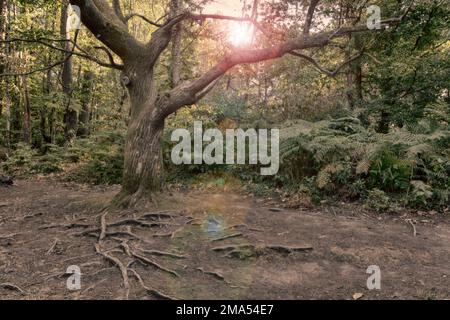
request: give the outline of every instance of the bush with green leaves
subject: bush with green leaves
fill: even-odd
[[[280,175],[272,180],[285,186],[300,184],[306,179],[315,181],[315,189],[320,190],[323,195],[334,195],[351,199],[358,199],[374,198],[370,191],[379,190],[402,199],[402,203],[410,207],[427,209],[434,208],[442,209],[448,206],[450,182],[450,138],[448,126],[441,126],[426,133],[413,133],[404,128],[384,135],[365,128],[354,117],[311,123],[302,120],[289,122],[282,131]]]

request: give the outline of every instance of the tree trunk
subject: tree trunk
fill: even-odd
[[[5,88],[5,92],[0,92],[0,99],[1,109],[0,114],[3,114],[5,121],[5,144],[9,149],[11,140],[11,108],[10,85],[10,81],[9,77],[1,78],[0,84],[0,88]],[[9,27],[10,9],[10,5],[8,0],[0,0],[1,7],[0,22],[0,40],[9,40]],[[8,57],[10,53],[10,44],[5,42],[5,50],[0,53],[0,73],[5,73],[9,71],[8,64]]]
[[[65,125],[65,135],[66,143],[71,144],[76,135],[77,129],[77,124],[78,116],[76,111],[72,107],[72,102],[71,104],[73,87],[72,80],[72,58],[70,54],[66,52],[63,54],[66,60],[63,65],[61,77],[62,77],[62,85],[66,100],[65,103],[65,113],[64,117]],[[60,31],[62,39],[71,39],[67,29],[68,8],[68,4],[65,0],[62,5],[61,14],[61,20]],[[65,45],[65,50],[70,52],[73,49],[73,45],[67,41]]]
[[[83,75],[82,83],[81,88],[81,99],[82,109],[79,116],[79,125],[77,135],[83,138],[89,137],[90,131],[90,121],[91,117],[90,106],[91,94],[94,75],[91,71],[85,71]]]
[[[354,88],[357,100],[358,105],[361,106],[363,102],[363,87],[362,82],[363,78],[362,69],[362,59],[361,57],[359,58],[353,62],[354,71],[355,75],[354,84],[355,88]],[[361,35],[356,34],[354,37],[355,43],[355,49],[359,52],[363,49],[363,45]]]
[[[146,68],[136,62],[136,67],[130,66],[125,67],[124,74],[134,74],[134,79],[124,78],[124,82],[129,92],[131,104],[131,117],[125,144],[123,180],[121,193],[116,198],[115,203],[122,206],[134,206],[138,201],[147,197],[151,198],[152,192],[161,190],[164,181],[163,162],[162,143],[164,128],[164,119],[157,117],[159,108],[158,103],[158,98],[155,86],[152,66]]]
[[[181,79],[181,66],[182,68],[181,59],[181,49],[183,34],[183,26],[181,22],[173,29],[173,35],[171,53],[171,82],[172,88],[176,87],[180,83]],[[182,0],[172,0],[172,7],[173,5],[172,12],[173,16],[175,16],[182,12],[184,6]]]
[[[23,92],[23,142],[27,144],[31,144],[31,112],[29,96],[27,77],[23,76],[21,79],[21,83]]]

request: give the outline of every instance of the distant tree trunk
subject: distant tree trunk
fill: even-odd
[[[81,99],[82,109],[79,115],[79,124],[77,134],[80,137],[85,138],[90,135],[90,121],[91,117],[90,104],[92,93],[92,89],[94,76],[93,72],[89,71],[85,71],[82,78],[81,91]]]
[[[354,90],[358,105],[361,105],[363,101],[363,87],[362,82],[363,78],[362,67],[362,63],[361,58],[356,59],[352,64],[354,72]],[[357,34],[354,37],[355,45],[355,49],[359,52],[363,49],[363,45],[361,35]]]
[[[66,143],[71,144],[76,135],[77,128],[77,124],[78,116],[76,111],[72,107],[73,78],[72,71],[72,58],[69,52],[65,52],[64,56],[66,60],[65,61],[62,68],[61,80],[63,91],[65,95],[65,113],[64,117],[65,127],[65,137]],[[60,31],[62,39],[71,39],[67,29],[68,8],[69,8],[68,4],[65,0],[62,5],[61,14],[61,18]],[[70,52],[73,48],[73,46],[68,40],[65,44],[65,50]]]
[[[0,0],[0,41],[4,41],[5,39],[5,30],[6,26],[5,22],[6,18],[5,16],[6,12],[6,0]],[[6,63],[5,58],[5,53],[0,53],[0,74],[4,73],[5,71],[5,65]],[[3,79],[0,79],[0,102],[2,101],[4,93],[1,91],[3,87]],[[4,104],[0,103],[0,116],[2,115],[3,105]]]
[[[31,144],[31,110],[29,96],[28,84],[27,77],[22,75],[21,79],[21,83],[23,98],[23,142],[27,144]]]
[[[41,143],[41,147],[47,144],[52,143],[52,124],[50,120],[50,116],[54,110],[52,106],[50,112],[48,112],[48,105],[43,105],[40,110],[40,123]],[[48,70],[43,78],[43,92],[46,97],[50,97],[51,90],[52,84],[52,71]],[[47,60],[49,64],[51,62],[51,58],[49,56]]]
[[[4,87],[5,91],[0,93],[0,101],[2,106],[0,109],[0,115],[3,114],[5,119],[5,144],[9,149],[11,141],[11,106],[10,85],[10,81],[9,77],[1,78],[0,88]],[[9,40],[9,31],[10,9],[10,4],[8,0],[0,0],[0,20],[0,40]],[[5,48],[4,52],[0,53],[0,73],[5,73],[9,71],[8,64],[8,59],[10,52],[10,44],[7,42],[4,47]]]
[[[383,110],[381,113],[380,118],[378,125],[377,131],[378,133],[387,134],[389,133],[390,119],[390,114],[386,111]]]
[[[351,64],[349,64],[347,69],[346,78],[346,93],[348,106],[350,110],[353,110],[355,106],[354,87],[354,78],[353,69]],[[351,44],[352,40],[352,36],[350,34],[349,36],[349,46],[347,50],[345,52],[346,60],[350,59],[351,55],[352,48]]]
[[[171,54],[171,82],[172,88],[176,87],[180,83],[181,79],[181,70],[182,66],[181,61],[181,49],[183,34],[183,25],[184,24],[180,23],[174,28],[172,37],[173,37],[172,43]],[[175,17],[177,15],[183,10],[183,0],[175,0],[171,3],[173,7],[171,11]]]

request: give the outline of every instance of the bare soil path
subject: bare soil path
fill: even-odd
[[[46,181],[18,181],[12,188],[0,188],[0,299],[122,299],[127,296],[131,299],[351,299],[355,293],[363,294],[362,299],[450,299],[450,224],[448,219],[433,220],[417,219],[415,237],[412,225],[405,219],[359,213],[357,208],[333,211],[322,209],[276,210],[262,200],[239,194],[174,193],[161,200],[158,210],[147,209],[106,212],[101,210],[117,191],[117,187],[92,187]],[[381,268],[381,290],[368,290],[366,269],[373,264]],[[67,268],[74,265],[81,269],[81,290],[71,291],[67,289]]]

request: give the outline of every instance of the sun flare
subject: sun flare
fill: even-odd
[[[229,42],[235,46],[246,46],[252,43],[253,34],[252,27],[247,23],[240,23],[232,22],[234,23],[230,23],[228,30],[228,38]]]

